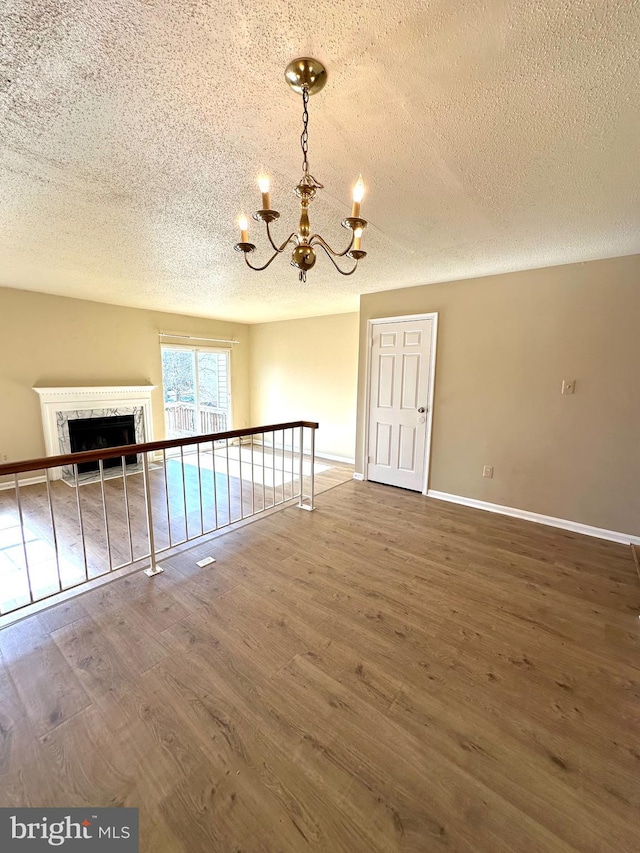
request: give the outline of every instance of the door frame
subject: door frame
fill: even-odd
[[[369,319],[367,335],[367,353],[365,375],[366,388],[365,401],[365,429],[363,474],[365,481],[369,479],[368,473],[369,465],[369,438],[371,391],[370,383],[371,379],[371,359],[375,326],[380,324],[400,322],[410,322],[418,320],[429,320],[433,322],[430,349],[430,360],[428,382],[428,393],[424,469],[422,494],[426,495],[429,486],[433,416],[438,320],[438,311],[420,314],[406,315]]]

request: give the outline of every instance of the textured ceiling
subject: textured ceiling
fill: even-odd
[[[289,0],[4,0],[0,23],[0,285],[128,305],[250,322],[358,310],[358,293],[640,252],[640,3],[636,0],[433,0],[361,0],[357,3]],[[353,277],[341,278],[321,256],[304,286],[283,256],[264,273],[251,273],[231,247],[239,237],[234,222],[241,208],[250,213],[260,205],[255,178],[262,165],[273,178],[272,203],[283,213],[276,236],[294,229],[297,203],[291,189],[300,176],[300,99],[285,86],[282,70],[290,59],[307,53],[325,62],[330,76],[324,90],[311,99],[310,160],[312,173],[326,186],[311,206],[312,226],[332,244],[343,244],[347,234],[338,224],[349,211],[349,189],[360,171],[368,185],[362,213],[371,221],[363,243],[370,254]],[[252,221],[251,237],[267,258],[266,238]]]

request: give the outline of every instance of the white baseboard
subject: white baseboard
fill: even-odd
[[[355,458],[321,452],[316,449],[315,453],[315,457],[343,463],[355,465]],[[255,444],[262,445],[270,448],[274,446],[272,441],[263,441],[262,442],[254,441]],[[285,451],[292,451],[292,446],[290,442],[285,442],[284,447]],[[275,446],[276,450],[282,450],[283,446],[281,442],[276,442]],[[308,442],[305,442],[305,453],[308,453],[310,448]],[[297,453],[297,443],[294,449]]]
[[[19,479],[19,486],[25,486],[44,483],[46,482],[46,477],[43,475],[39,475],[41,476]],[[14,489],[14,481],[8,481],[0,483],[0,490],[7,490]]]
[[[581,534],[624,544],[640,544],[640,536],[633,535],[596,527],[572,521],[544,515],[524,510],[442,492],[429,489],[426,496],[436,499],[508,516],[570,531]]]
[[[337,455],[320,452],[316,451],[315,455],[316,457],[333,461],[340,462],[346,464],[355,464],[355,458],[351,458]]]
[[[354,472],[353,477],[354,480],[360,481],[364,481],[364,476],[362,473]]]

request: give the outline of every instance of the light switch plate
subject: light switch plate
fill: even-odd
[[[575,392],[576,380],[563,380],[562,385],[562,389],[561,393],[564,395],[574,394]]]

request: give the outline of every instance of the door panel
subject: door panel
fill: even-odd
[[[415,470],[416,464],[415,454],[416,444],[416,428],[411,426],[400,424],[399,429],[399,437],[398,470],[411,472]]]
[[[403,355],[402,384],[402,393],[401,408],[416,410],[418,407],[418,400],[420,373],[421,359],[420,355],[416,353]]]
[[[419,330],[414,330],[410,331],[404,331],[404,346],[420,346],[422,341],[422,332]]]
[[[376,426],[376,441],[374,457],[378,466],[389,468],[391,464],[391,448],[392,426],[389,424],[379,423]]]
[[[379,408],[393,408],[394,383],[395,365],[395,355],[380,355],[379,363],[378,391],[377,396]]]
[[[427,419],[426,412],[428,406],[431,347],[434,320],[430,319],[413,321],[398,321],[374,324],[372,344],[367,479],[419,491],[423,488],[426,458]]]

